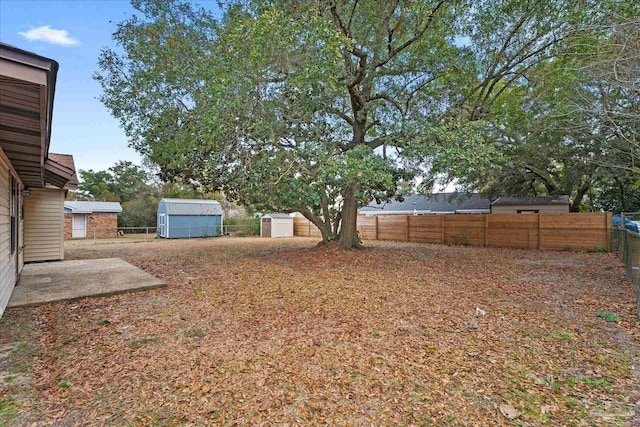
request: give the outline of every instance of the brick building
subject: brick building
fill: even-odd
[[[119,202],[70,201],[65,201],[64,204],[64,239],[103,238],[110,238],[117,237],[117,215],[122,212],[122,208]]]

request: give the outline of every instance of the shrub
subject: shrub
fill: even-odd
[[[622,317],[611,311],[605,312],[601,310],[596,313],[597,317],[601,318],[608,322],[620,322],[622,319]]]
[[[229,218],[224,218],[224,231],[230,233],[234,235],[243,236],[258,236],[260,233],[260,218],[248,217],[239,218],[237,217],[233,217]]]

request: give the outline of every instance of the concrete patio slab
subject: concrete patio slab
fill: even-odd
[[[87,297],[106,296],[120,293],[165,287],[166,283],[119,258],[107,258],[102,259],[78,260],[29,264],[24,266],[19,283],[15,288],[7,307],[14,307],[34,305],[57,301],[72,300]]]

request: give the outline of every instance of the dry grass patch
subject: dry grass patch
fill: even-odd
[[[109,245],[81,245],[68,247],[67,259],[118,256],[168,282],[168,289],[8,311],[0,325],[3,336],[14,336],[19,318],[29,323],[28,345],[35,350],[24,355],[32,365],[29,405],[11,405],[13,423],[39,418],[66,424],[147,425],[321,424],[338,425],[637,425],[639,338],[632,291],[623,280],[623,268],[613,255],[371,242],[366,250],[347,253],[315,248],[313,240],[212,239]],[[622,320],[610,323],[595,315],[598,310],[616,313]],[[15,402],[25,390],[5,391],[4,400]]]

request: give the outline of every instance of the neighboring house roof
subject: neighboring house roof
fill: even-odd
[[[264,217],[268,217],[276,219],[292,219],[294,218],[290,215],[285,213],[268,213],[262,216]]]
[[[73,213],[122,213],[122,208],[119,202],[91,201],[65,201],[64,204],[65,211],[69,210]]]
[[[171,215],[222,215],[223,213],[222,206],[218,201],[214,200],[190,199],[183,199],[165,198],[160,201],[160,204],[164,202],[166,209],[166,214]]]
[[[490,204],[493,206],[505,206],[528,205],[569,205],[570,201],[568,196],[560,196],[558,197],[500,197]]]
[[[74,160],[72,155],[55,153],[49,153],[48,159],[53,162],[54,162],[62,168],[69,171],[73,171],[73,174],[69,180],[64,186],[63,189],[68,190],[72,190],[77,189],[79,183],[75,167]]]
[[[430,196],[416,195],[408,195],[404,197],[402,202],[395,200],[380,204],[373,202],[359,210],[368,213],[379,212],[383,213],[390,212],[430,212],[435,213],[476,212],[489,211],[490,207],[490,200],[475,193],[437,193]]]

